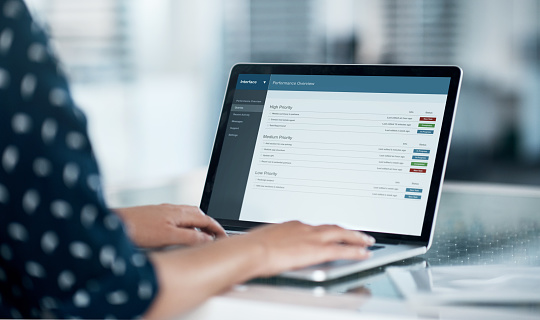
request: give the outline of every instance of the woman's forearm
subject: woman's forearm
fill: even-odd
[[[165,318],[185,312],[214,295],[224,291],[234,285],[255,277],[274,275],[284,271],[332,260],[345,259],[365,259],[371,255],[365,247],[373,244],[375,239],[358,232],[345,230],[337,226],[326,225],[320,226],[312,226],[293,221],[281,224],[271,225],[251,231],[247,234],[221,240],[205,245],[177,251],[156,254],[152,257],[158,276],[160,288],[156,299],[145,316],[151,318]]]
[[[153,304],[146,314],[144,318],[168,318],[186,311],[201,303],[210,297],[226,290],[235,284],[240,283],[257,276],[261,273],[260,267],[264,259],[264,247],[256,242],[252,243],[231,238],[200,247],[152,254],[151,258],[155,266],[159,281],[159,292]]]

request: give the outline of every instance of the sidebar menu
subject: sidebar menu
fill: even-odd
[[[239,79],[237,88],[251,87],[262,90],[236,90],[230,112],[219,162],[208,210],[216,218],[235,220],[239,218],[240,213],[249,173],[259,128],[267,92],[268,79],[248,80]]]

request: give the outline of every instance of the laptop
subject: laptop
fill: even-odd
[[[202,197],[200,208],[223,225],[229,232],[245,232],[258,225],[296,220],[311,224],[336,224],[348,229],[362,231],[377,239],[372,258],[362,261],[339,260],[281,273],[282,277],[320,282],[334,279],[425,253],[431,245],[463,71],[457,66],[289,64],[237,64],[231,70]]]

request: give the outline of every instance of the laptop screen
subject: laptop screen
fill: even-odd
[[[229,85],[230,106],[221,128],[223,133],[219,155],[211,185],[211,192],[205,209],[209,215],[220,220],[272,223],[296,220],[311,224],[337,224],[346,228],[371,232],[418,236],[422,233],[451,78],[447,77],[273,74],[243,74],[238,75]]]

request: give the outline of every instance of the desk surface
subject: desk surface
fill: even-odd
[[[527,188],[482,186],[462,184],[447,184],[443,190],[433,245],[426,254],[392,264],[404,268],[417,267],[500,264],[516,266],[540,266],[540,190]],[[412,310],[397,291],[384,271],[387,266],[352,275],[342,279],[322,284],[318,284],[274,278],[253,280],[245,285],[237,287],[211,303],[223,303],[222,299],[228,300],[228,304],[250,301],[254,303],[265,302],[297,307],[304,306],[307,313],[313,312],[313,308],[320,310],[350,311],[357,315],[364,314],[377,315],[381,318],[399,316],[415,318],[433,317],[433,312],[439,318],[474,318],[505,319],[511,315],[513,319],[520,318],[537,318],[540,314],[540,305],[500,306],[442,309],[422,311]]]

